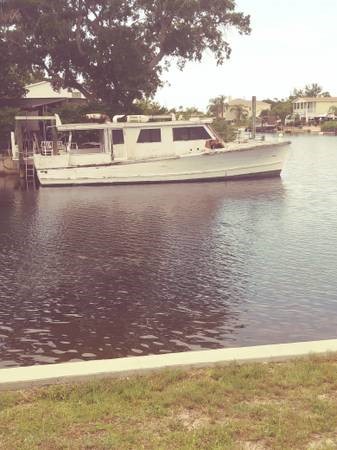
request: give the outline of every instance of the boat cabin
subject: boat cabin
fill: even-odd
[[[219,140],[211,126],[212,118],[195,118],[188,120],[175,120],[175,116],[116,116],[113,121],[102,123],[92,123],[62,124],[60,118],[56,115],[48,118],[39,117],[39,121],[43,123],[42,127],[35,118],[25,117],[16,117],[17,121],[22,125],[21,135],[25,142],[30,141],[31,151],[40,162],[53,158],[54,163],[64,163],[71,157],[72,165],[84,163],[86,159],[92,164],[101,163],[174,157],[190,154],[194,154],[205,151],[207,141]]]

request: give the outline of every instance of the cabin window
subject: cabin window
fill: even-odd
[[[123,130],[121,130],[117,129],[119,130],[112,130],[112,140],[114,145],[123,144],[124,144],[124,137]]]
[[[161,129],[144,129],[142,130],[141,130],[138,138],[137,143],[148,143],[161,142]]]
[[[64,144],[71,152],[76,153],[76,152],[83,153],[93,153],[104,152],[105,148],[104,130],[97,130],[93,129],[91,130],[74,130],[69,133],[69,135],[63,138]]]
[[[201,126],[197,126],[199,127],[185,127],[173,128],[173,140],[176,141],[202,140],[207,139],[211,139],[211,137],[207,130],[203,127]]]

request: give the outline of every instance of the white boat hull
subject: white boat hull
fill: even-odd
[[[167,182],[210,181],[239,178],[275,176],[280,174],[283,168],[288,151],[288,142],[259,145],[252,148],[240,149],[233,151],[215,151],[208,154],[191,155],[157,160],[128,162],[70,167],[45,167],[49,165],[45,163],[43,168],[36,167],[38,178],[42,186],[113,184],[151,183]]]

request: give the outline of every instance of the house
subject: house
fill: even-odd
[[[225,119],[229,121],[235,121],[237,118],[237,112],[236,108],[240,106],[246,111],[246,117],[251,119],[252,115],[252,101],[239,98],[235,98],[237,99],[232,99],[228,101],[225,113]],[[262,111],[271,109],[271,104],[261,101],[256,101],[256,116],[259,117]]]
[[[295,99],[292,103],[293,105],[293,115],[296,116],[298,115],[301,119],[312,120],[326,117],[332,113],[332,108],[337,108],[337,97],[303,97]]]
[[[46,114],[52,108],[69,102],[76,103],[82,103],[86,101],[85,97],[79,91],[75,90],[65,89],[55,90],[50,82],[45,80],[43,81],[28,85],[26,87],[27,92],[25,97],[22,101],[22,106],[26,109],[37,111],[41,114]]]
[[[46,114],[51,111],[53,107],[57,107],[69,102],[79,104],[86,102],[85,96],[76,90],[64,89],[56,90],[49,81],[46,80],[24,86],[27,91],[25,97],[17,100],[7,100],[0,102],[0,106],[11,106],[19,108],[29,114],[38,115]]]

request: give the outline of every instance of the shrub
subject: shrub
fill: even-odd
[[[321,131],[324,132],[337,132],[337,121],[327,121],[329,122],[324,122],[321,126]]]

